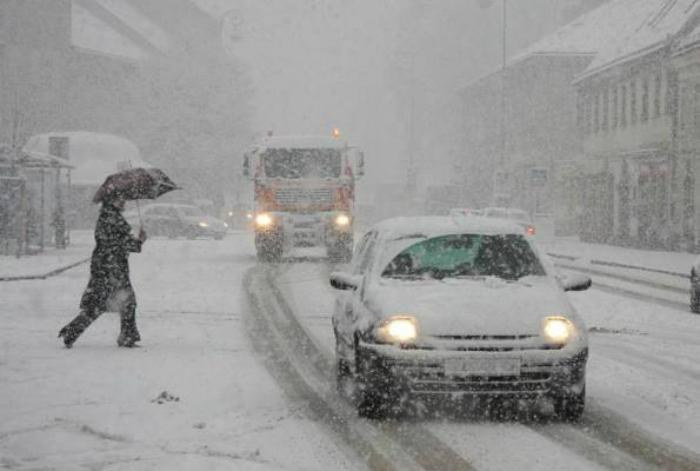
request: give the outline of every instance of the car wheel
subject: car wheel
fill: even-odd
[[[394,411],[394,402],[389,398],[392,396],[389,390],[389,385],[388,376],[369,365],[369,361],[362,355],[358,355],[357,411],[359,416],[364,418],[382,420],[390,416]]]
[[[690,310],[694,313],[699,313],[700,315],[700,290],[694,287],[691,287],[690,304]]]
[[[351,367],[347,361],[348,360],[338,359],[336,365],[336,389],[340,397],[348,401],[353,402],[355,395],[355,383]]]
[[[256,238],[256,250],[258,261],[266,263],[277,263],[281,261],[283,252],[283,247],[281,238],[275,236],[259,235]]]
[[[555,415],[561,420],[567,422],[575,422],[579,421],[583,413],[585,406],[585,385],[579,394],[565,394],[555,395],[553,398],[553,403]]]

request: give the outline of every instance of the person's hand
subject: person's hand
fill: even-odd
[[[141,227],[139,231],[138,238],[139,241],[144,242],[147,240],[147,235],[144,229]]]

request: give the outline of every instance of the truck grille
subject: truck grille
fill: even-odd
[[[285,205],[331,205],[334,200],[334,196],[333,189],[329,188],[304,189],[300,188],[286,188],[284,189],[277,189],[275,192],[275,197],[278,204]]]

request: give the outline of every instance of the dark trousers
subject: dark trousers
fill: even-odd
[[[136,324],[136,302],[134,296],[130,296],[124,303],[122,303],[119,310],[121,326],[118,342],[120,345],[125,344],[131,344],[141,339]],[[72,345],[80,336],[104,311],[96,309],[83,309],[73,320],[61,329],[59,336],[63,337],[64,341],[67,346]]]

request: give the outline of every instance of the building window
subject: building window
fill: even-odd
[[[619,87],[615,86],[613,89],[612,100],[612,107],[611,126],[613,129],[618,127],[619,121],[618,122],[619,110]]]
[[[638,119],[637,106],[637,85],[636,80],[632,80],[630,84],[630,124],[632,125],[636,124]]]
[[[607,87],[602,94],[602,130],[607,131],[609,127],[609,107],[610,109],[609,103],[610,99],[609,95],[609,90]]]
[[[656,73],[654,80],[654,91],[653,114],[654,118],[659,118],[661,114],[661,104],[662,84],[662,80],[661,73]]]
[[[642,86],[641,109],[641,121],[644,122],[648,121],[649,117],[649,81],[647,77],[642,78]]]
[[[593,117],[592,104],[589,97],[586,97],[585,102],[585,121],[584,125],[586,134],[590,134],[593,128],[592,123]]]
[[[670,115],[674,115],[677,111],[677,104],[675,100],[675,93],[678,84],[676,74],[670,74],[667,70],[666,75],[666,88],[665,101],[666,99],[665,108],[665,114]]]
[[[621,88],[620,99],[621,97],[620,116],[620,126],[623,128],[627,126],[627,86],[622,84]]]
[[[599,98],[599,94],[595,93],[593,96],[593,133],[598,133],[600,129],[600,108],[599,104],[600,100]]]

